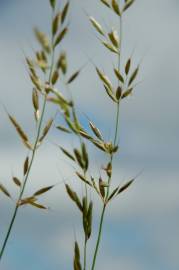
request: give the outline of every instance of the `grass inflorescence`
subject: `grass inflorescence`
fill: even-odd
[[[109,98],[116,110],[115,119],[114,133],[111,139],[107,141],[101,131],[101,128],[96,126],[94,122],[90,120],[82,124],[79,118],[73,97],[70,91],[70,87],[80,74],[81,69],[75,70],[72,74],[68,74],[68,67],[67,54],[64,50],[57,53],[58,48],[68,32],[68,15],[70,2],[67,2],[58,10],[56,0],[49,0],[52,14],[51,27],[51,33],[50,37],[37,28],[34,29],[35,37],[41,47],[36,51],[33,59],[26,57],[26,61],[31,82],[33,86],[32,93],[32,102],[34,114],[34,120],[37,127],[35,140],[32,144],[29,137],[15,118],[8,113],[8,116],[17,133],[24,145],[30,151],[23,164],[23,179],[13,176],[12,182],[19,188],[13,214],[2,245],[0,248],[0,261],[2,258],[5,250],[15,221],[19,210],[22,205],[29,205],[41,209],[48,209],[38,201],[39,197],[53,188],[54,186],[43,187],[27,197],[24,197],[24,192],[34,163],[38,148],[42,145],[46,137],[54,122],[54,118],[49,118],[48,122],[44,124],[44,115],[46,111],[47,104],[51,103],[59,110],[65,124],[55,126],[58,130],[77,138],[79,142],[73,149],[68,149],[60,145],[61,152],[72,162],[75,167],[75,176],[78,181],[82,183],[85,192],[81,195],[76,192],[71,184],[65,183],[65,187],[68,197],[76,206],[81,215],[81,222],[83,230],[84,240],[82,248],[76,239],[74,245],[74,253],[73,266],[74,270],[80,270],[95,269],[103,228],[105,213],[108,206],[112,201],[131,186],[135,179],[133,178],[127,181],[122,185],[112,188],[112,184],[114,167],[114,159],[119,150],[119,134],[120,104],[132,94],[135,87],[135,83],[139,70],[139,66],[132,68],[132,60],[129,56],[123,67],[121,63],[123,35],[123,17],[134,4],[135,0],[99,0],[100,3],[113,13],[119,23],[118,30],[111,25],[111,30],[107,31],[98,21],[94,16],[89,16],[89,21],[99,37],[102,46],[116,58],[117,65],[112,67],[113,75],[115,79],[114,85],[107,74],[95,65],[95,71],[98,78],[101,83],[105,93]],[[90,196],[92,189],[100,199],[102,206],[97,237],[92,258],[88,258],[88,242],[90,241],[93,231],[93,219],[94,203]],[[88,146],[89,142],[95,148],[100,151],[105,155],[107,162],[99,167],[99,171],[103,170],[98,177],[94,177],[90,169],[91,161],[95,158],[89,155]],[[3,184],[0,184],[0,191],[4,193],[8,198],[11,198],[11,194]],[[67,97],[58,89],[57,84],[60,79],[67,93]],[[44,105],[40,106],[42,99]]]
[[[68,12],[69,2],[64,6],[62,10],[56,12],[56,1],[50,1],[52,14],[51,31],[50,37],[37,28],[34,29],[34,33],[37,41],[39,44],[39,49],[36,51],[33,59],[26,57],[26,65],[27,63],[29,77],[33,87],[32,92],[32,105],[34,113],[34,118],[36,129],[35,141],[32,143],[29,139],[29,137],[15,118],[8,113],[9,119],[21,140],[28,151],[28,155],[23,163],[23,178],[21,179],[13,175],[12,181],[19,189],[19,193],[17,194],[17,198],[13,198],[15,202],[14,210],[3,242],[0,248],[0,261],[2,258],[10,236],[11,235],[14,223],[17,217],[17,213],[22,205],[30,205],[37,208],[45,210],[49,208],[39,203],[39,197],[54,187],[54,186],[43,187],[27,197],[23,197],[27,182],[30,180],[30,174],[34,164],[37,151],[44,141],[49,131],[53,124],[54,120],[52,117],[44,124],[44,117],[50,93],[52,93],[52,98],[59,103],[64,103],[63,97],[59,96],[53,89],[59,78],[59,71],[65,71],[65,57],[62,52],[58,61],[58,65],[55,66],[55,52],[68,31],[68,27],[66,25],[66,17]],[[8,198],[12,198],[10,193],[4,185],[0,183],[0,191],[4,193]]]

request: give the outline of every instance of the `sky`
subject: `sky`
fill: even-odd
[[[132,96],[122,103],[120,115],[120,153],[114,164],[114,171],[113,184],[121,183],[142,172],[130,189],[112,203],[106,213],[103,235],[96,269],[155,270],[179,270],[178,252],[179,242],[179,217],[178,213],[179,205],[178,195],[179,181],[178,163],[179,159],[179,128],[177,117],[179,110],[178,48],[179,44],[178,28],[179,22],[178,12],[179,4],[177,0],[136,0],[135,5],[131,8],[123,19],[122,64],[132,53],[132,62],[134,67],[141,62],[141,69],[139,77],[139,83]],[[56,187],[42,198],[42,202],[51,208],[47,213],[28,207],[24,207],[20,210],[4,256],[0,266],[1,270],[33,270],[62,269],[67,270],[72,269],[73,246],[75,235],[81,244],[82,238],[82,231],[78,212],[66,195],[63,182],[64,178],[68,180],[76,190],[81,191],[80,187],[74,178],[73,169],[61,154],[56,144],[65,145],[70,148],[76,144],[75,140],[52,129],[45,144],[39,151],[26,190],[27,196],[42,186],[57,183]],[[16,187],[12,187],[12,173],[20,177],[22,173],[22,165],[27,153],[9,122],[4,108],[17,118],[29,135],[33,136],[34,128],[32,117],[31,92],[32,87],[28,77],[24,59],[24,53],[29,55],[37,45],[32,34],[33,27],[38,26],[41,30],[49,31],[50,10],[47,0],[16,1],[12,0],[4,1],[0,0],[0,31],[1,35],[0,44],[0,181],[6,185],[15,196],[17,192]],[[85,121],[84,113],[98,125],[107,139],[112,134],[115,112],[111,102],[105,94],[102,86],[98,79],[90,59],[112,77],[111,69],[116,60],[102,48],[97,37],[89,23],[86,12],[94,17],[108,29],[110,26],[119,27],[118,22],[105,7],[101,7],[98,0],[72,0],[71,4],[70,17],[70,32],[61,46],[67,50],[69,57],[69,74],[87,63],[78,79],[71,87],[80,116]],[[1,207],[0,212],[0,244],[3,240],[13,211],[13,203],[0,194]],[[95,204],[95,211],[93,235],[89,245],[89,254],[93,253],[99,221],[99,215],[102,205],[96,196],[92,193]],[[103,157],[89,145],[90,157],[94,161],[92,165],[95,172]],[[54,115],[54,109],[49,106],[47,116]],[[57,123],[62,122],[59,116]],[[88,265],[92,262],[88,258]]]

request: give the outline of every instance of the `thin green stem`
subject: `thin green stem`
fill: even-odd
[[[64,84],[69,95],[73,105],[72,106],[72,113],[75,120],[76,115],[76,111],[74,103],[74,99],[72,94],[67,83],[64,82]],[[87,249],[87,244],[88,240],[85,234],[84,241],[84,249],[83,266],[83,270],[86,270],[86,265]],[[85,188],[85,194],[87,201],[87,206],[88,204],[88,192],[87,185],[86,183],[84,184]],[[78,136],[81,147],[82,148],[83,141],[81,136],[78,132],[77,136]],[[86,170],[84,170],[83,173],[84,177],[86,177]]]
[[[83,270],[86,270],[86,265],[87,251],[87,245],[88,239],[85,233],[84,246],[84,259]],[[85,182],[85,193],[87,204],[88,206],[88,192],[87,185]],[[86,172],[84,169],[84,176],[86,179]],[[81,137],[79,134],[80,138],[81,138]]]
[[[83,270],[86,270],[86,265],[87,251],[87,238],[85,235],[84,248],[84,257]]]
[[[122,46],[123,30],[122,15],[122,13],[119,20],[120,26],[120,49],[118,55],[118,68],[120,71],[121,65],[121,56]],[[119,130],[119,118],[120,108],[120,104],[121,98],[120,98],[117,104],[117,113],[115,127],[115,131],[114,144],[115,146],[117,141]],[[118,79],[118,85],[119,87],[120,82]]]
[[[92,266],[91,270],[94,270],[95,268],[96,260],[99,248],[99,246],[102,234],[103,223],[105,211],[106,207],[104,203],[101,215],[99,229],[97,241],[94,254]]]
[[[39,125],[35,142],[32,154],[31,159],[26,176],[24,180],[24,182],[20,193],[14,210],[13,214],[8,230],[4,241],[2,247],[0,254],[0,260],[1,260],[5,250],[9,237],[11,233],[12,229],[13,226],[18,212],[19,206],[19,204],[18,204],[21,200],[24,193],[25,188],[27,183],[28,178],[32,167],[36,152],[38,142],[40,135],[41,128],[43,120],[45,110],[46,102],[46,97],[45,95],[43,106],[42,112],[40,120]]]
[[[16,204],[11,220],[9,225],[8,230],[1,248],[0,253],[0,262],[1,260],[8,242],[8,240],[11,234],[13,226],[17,216],[19,208],[19,203],[21,200],[23,196],[28,179],[31,171],[32,167],[36,154],[38,143],[40,136],[42,125],[45,113],[45,111],[47,100],[47,94],[45,94],[43,103],[41,115],[38,126],[37,133],[33,149],[32,154],[29,165],[26,175],[24,179],[23,185],[18,198]],[[54,51],[55,51],[53,47],[53,36],[52,38],[52,53],[50,70],[49,75],[49,85],[50,83],[53,69],[54,61]]]
[[[120,103],[117,104],[116,116],[116,120],[115,131],[114,142],[113,143],[115,147],[117,140],[118,136],[119,122],[119,117],[120,107]],[[113,153],[112,155],[112,160],[113,158]]]
[[[102,231],[103,227],[105,213],[106,207],[106,203],[104,203],[100,219],[100,223],[98,232],[98,236],[97,240],[94,254],[93,259],[91,270],[94,270],[95,268],[96,261],[98,252],[101,239],[102,235]],[[119,102],[117,104],[116,116],[115,125],[115,129],[114,140],[113,145],[115,146],[117,141],[119,129],[119,121],[120,103],[120,99]],[[120,71],[121,61],[121,56],[122,38],[122,14],[120,17],[120,49],[118,55],[118,68]],[[107,189],[106,200],[106,202],[109,195],[111,179],[112,179],[112,174],[111,174],[108,179],[108,184],[109,184]],[[114,155],[113,152],[110,156],[110,162],[111,164],[113,163],[113,159]],[[118,83],[119,85],[119,80]]]

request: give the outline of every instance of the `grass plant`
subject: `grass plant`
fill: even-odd
[[[123,16],[126,16],[127,12],[133,5],[136,0],[96,0],[109,10],[116,18],[119,26],[116,30],[111,24],[111,30],[107,31],[93,16],[89,16],[89,21],[96,32],[103,47],[114,56],[117,63],[115,66],[111,66],[113,74],[113,83],[109,76],[95,64],[95,71],[98,78],[105,93],[109,98],[116,110],[115,119],[115,124],[113,130],[113,135],[108,141],[99,129],[92,121],[88,120],[84,127],[79,118],[74,100],[70,90],[72,84],[80,74],[80,69],[69,75],[68,72],[67,55],[65,51],[56,51],[68,32],[68,22],[67,18],[70,4],[70,1],[57,8],[57,0],[49,0],[52,14],[51,27],[51,33],[50,37],[36,28],[34,29],[35,36],[41,48],[36,51],[33,59],[26,57],[26,61],[31,82],[33,86],[32,95],[32,102],[34,113],[34,120],[37,127],[35,141],[31,143],[26,133],[14,117],[8,114],[9,119],[16,130],[25,147],[29,150],[27,157],[23,163],[23,180],[13,176],[13,182],[19,189],[12,217],[5,236],[4,241],[0,249],[0,260],[2,259],[19,210],[22,205],[29,205],[42,209],[48,209],[38,202],[39,197],[54,187],[53,185],[41,188],[28,197],[23,197],[27,182],[30,181],[30,175],[38,149],[42,144],[54,122],[52,117],[44,126],[44,116],[46,111],[47,103],[51,103],[59,110],[65,124],[56,126],[57,129],[78,139],[80,143],[72,149],[67,149],[62,145],[60,148],[64,155],[72,162],[75,167],[75,176],[78,181],[82,182],[85,191],[83,195],[77,193],[71,184],[65,182],[65,188],[69,198],[72,200],[81,214],[81,221],[84,237],[84,242],[81,248],[77,240],[74,242],[74,251],[73,266],[74,270],[79,270],[96,269],[96,265],[103,229],[105,214],[109,204],[117,197],[131,186],[135,179],[133,178],[121,185],[114,187],[112,185],[114,166],[114,160],[119,150],[119,132],[120,104],[126,100],[133,92],[139,70],[139,66],[133,68],[131,56],[127,58],[123,67],[121,60],[122,54],[123,32]],[[90,195],[91,191],[94,191],[101,201],[102,206],[99,215],[99,225],[97,237],[92,258],[88,258],[88,242],[91,238],[93,229],[93,217],[94,203]],[[107,162],[100,165],[99,170],[100,173],[98,177],[94,177],[89,168],[94,157],[90,156],[88,150],[88,144],[91,144],[105,155]],[[67,97],[63,95],[56,85],[60,79],[67,93]],[[11,198],[10,193],[4,185],[0,183],[0,189],[7,197]],[[89,266],[87,262],[91,262]]]

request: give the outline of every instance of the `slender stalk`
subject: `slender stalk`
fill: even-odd
[[[85,234],[84,245],[84,259],[83,270],[86,270],[86,264],[87,250],[87,244],[88,240],[86,235]],[[88,206],[88,194],[87,185],[85,182],[85,192],[87,203]],[[84,177],[86,177],[86,173],[84,170]],[[81,136],[80,137],[81,139]]]
[[[100,243],[101,239],[103,226],[105,213],[106,207],[106,203],[104,203],[103,206],[101,214],[99,227],[98,232],[98,236],[95,248],[91,270],[94,270],[95,268],[96,261]],[[117,141],[119,129],[119,121],[120,103],[120,99],[119,102],[117,104],[116,116],[115,125],[115,130],[113,146],[114,144],[115,146]],[[122,38],[122,14],[120,17],[120,50],[118,56],[118,68],[120,71],[121,61],[121,56]],[[107,190],[106,199],[108,198],[110,189],[110,185],[112,177],[112,176],[113,175],[109,176],[108,181],[109,184]],[[111,164],[113,163],[113,159],[114,155],[113,152],[110,156],[110,160]]]
[[[98,252],[99,248],[100,241],[101,239],[103,224],[105,211],[106,207],[104,203],[101,215],[99,228],[97,241],[94,254],[92,266],[91,270],[94,270],[95,269],[95,265]]]
[[[120,51],[118,55],[118,68],[120,71],[121,63],[121,57],[122,45],[123,29],[122,14],[121,15],[119,20],[120,26]],[[120,98],[117,104],[117,111],[116,122],[115,127],[116,125],[115,131],[114,144],[115,146],[117,141],[119,129],[119,119],[120,107],[120,103],[121,99]],[[119,85],[119,79],[118,81],[118,87]]]
[[[85,237],[84,246],[84,257],[83,270],[86,270],[86,264],[87,250],[87,237]]]
[[[83,259],[83,270],[86,270],[86,266],[87,250],[87,244],[88,240],[86,236],[84,238]],[[74,104],[74,99],[72,94],[69,88],[68,84],[64,83],[67,90],[70,95],[70,98],[73,104],[72,108],[72,112],[74,117],[76,116],[76,110]],[[85,187],[85,194],[87,201],[87,206],[88,204],[88,190],[86,182],[84,185]],[[77,135],[79,139],[79,143],[80,143],[82,149],[82,147],[83,141],[81,135],[78,133]],[[83,174],[86,179],[86,172],[84,169]]]
[[[12,229],[13,226],[18,212],[19,206],[18,202],[22,199],[29,175],[33,164],[36,152],[38,142],[40,135],[41,128],[43,120],[46,104],[46,97],[45,95],[43,106],[42,112],[40,120],[36,138],[32,154],[31,159],[27,173],[25,178],[24,181],[22,188],[17,201],[13,214],[8,230],[4,241],[2,247],[0,254],[0,260],[1,260],[5,250],[9,237],[11,233]]]
[[[12,218],[9,225],[8,230],[1,248],[0,253],[0,262],[1,260],[8,242],[8,240],[11,234],[13,226],[17,216],[19,208],[19,203],[21,200],[23,196],[26,186],[31,170],[33,165],[36,154],[37,147],[40,136],[42,125],[45,113],[46,106],[47,100],[47,94],[45,94],[42,109],[41,116],[40,118],[34,145],[31,158],[28,169],[27,173],[24,180],[23,185],[18,198],[16,204],[12,217]],[[48,79],[49,85],[51,80],[54,62],[54,51],[55,51],[53,47],[53,36],[52,39],[52,53],[50,70],[49,75],[49,81]]]
[[[116,118],[115,131],[114,140],[113,144],[116,145],[117,140],[118,136],[119,124],[119,120],[120,106],[120,102],[118,102],[116,108],[117,106],[116,111]],[[111,162],[113,159],[113,152],[111,156]]]

